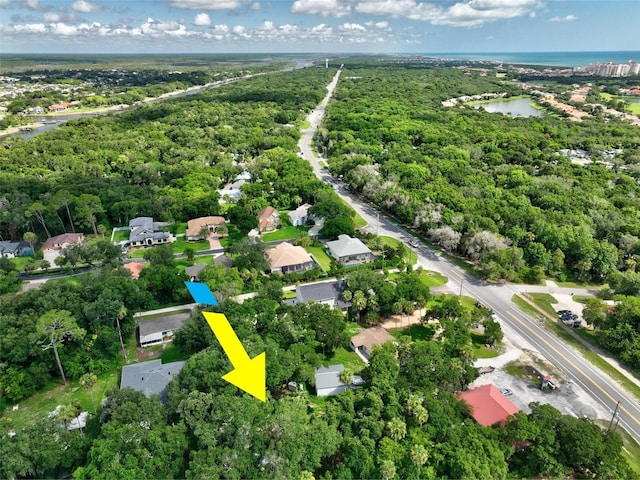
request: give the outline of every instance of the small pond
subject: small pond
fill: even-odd
[[[544,116],[544,111],[533,108],[530,104],[530,98],[519,98],[521,99],[507,100],[502,100],[474,105],[476,109],[482,107],[487,111],[493,113],[500,113],[507,114],[513,117],[529,117],[533,116],[538,117]]]

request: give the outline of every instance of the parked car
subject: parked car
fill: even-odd
[[[416,248],[420,245],[419,244],[416,240],[412,240],[409,244],[411,247]]]
[[[503,395],[508,396],[512,395],[513,394],[512,390],[511,390],[507,388],[501,388],[500,391]]]

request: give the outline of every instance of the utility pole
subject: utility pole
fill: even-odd
[[[377,222],[376,231],[376,235],[379,235],[379,230],[380,224],[379,215],[380,215],[378,211],[377,213]]]
[[[612,415],[612,417],[609,425],[607,429],[607,433],[610,430],[612,425],[615,418],[618,417],[618,421],[619,419],[618,410],[620,405],[620,401],[618,401],[615,409]],[[617,422],[616,425],[617,427]]]
[[[460,284],[459,297],[463,296],[462,295],[463,287],[464,278],[465,277],[461,278]]]

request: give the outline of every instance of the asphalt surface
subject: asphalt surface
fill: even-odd
[[[576,385],[583,389],[604,409],[613,413],[619,400],[619,426],[623,428],[640,444],[640,406],[635,397],[624,390],[610,377],[583,357],[580,352],[564,343],[542,325],[519,310],[511,302],[512,295],[520,293],[519,287],[511,285],[488,285],[469,274],[420,242],[418,247],[413,249],[418,253],[418,263],[430,270],[435,270],[447,276],[449,283],[457,292],[474,298],[493,310],[500,321],[525,340]],[[336,180],[324,169],[319,166],[319,160],[327,161],[317,157],[312,147],[312,139],[321,121],[326,107],[338,82],[342,70],[339,70],[327,88],[328,94],[317,108],[312,111],[308,118],[311,127],[303,131],[299,144],[301,156],[310,162],[317,177],[331,184],[338,195],[347,201],[369,224],[362,230],[402,239],[407,245],[413,241],[420,241],[409,232],[393,223],[373,207],[346,190],[345,186]]]

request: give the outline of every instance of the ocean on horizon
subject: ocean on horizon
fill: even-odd
[[[515,64],[540,65],[562,67],[574,67],[585,66],[592,63],[606,63],[611,62],[617,64],[626,63],[630,60],[640,62],[640,51],[604,51],[588,52],[524,52],[480,53],[476,52],[462,53],[422,53],[427,57],[433,57],[446,59],[465,60],[480,60]]]

